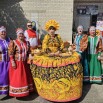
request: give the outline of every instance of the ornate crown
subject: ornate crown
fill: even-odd
[[[59,28],[59,23],[58,23],[54,20],[51,20],[47,21],[45,25],[45,29],[48,30],[50,26],[56,27],[55,28],[57,31]]]

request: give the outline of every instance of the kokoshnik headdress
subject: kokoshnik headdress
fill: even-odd
[[[20,33],[24,34],[24,32],[22,28],[17,28],[16,33],[18,36]]]
[[[6,28],[3,26],[0,27],[0,32],[5,31],[6,31]]]
[[[48,30],[50,26],[53,26],[57,31],[59,28],[59,23],[58,23],[54,20],[51,20],[47,21],[45,25],[45,29]]]

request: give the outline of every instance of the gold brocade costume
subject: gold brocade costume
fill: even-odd
[[[82,64],[81,66],[79,54],[77,52],[73,52],[73,54],[71,55],[65,55],[68,54],[68,50],[67,52],[64,52],[64,44],[60,36],[61,35],[55,34],[54,38],[53,36],[52,38],[48,33],[44,38],[42,45],[42,50],[41,54],[37,55],[35,54],[33,59],[33,63],[31,66],[31,71],[35,84],[38,94],[42,97],[48,100],[52,101],[61,102],[65,102],[75,100],[81,97],[82,93],[82,89],[83,73]],[[47,22],[46,27],[48,31],[49,26],[53,26],[56,27],[56,31],[58,27],[58,26],[54,20],[50,20],[52,21]],[[64,55],[51,55],[49,54],[53,54],[51,53],[56,54],[59,50],[61,54],[66,54]],[[55,26],[54,25],[55,23]]]
[[[82,89],[83,73],[82,65],[81,65],[79,56],[77,52],[74,52],[72,56],[68,57],[49,57],[47,54],[43,55],[37,55],[35,56],[33,61],[33,65],[31,65],[31,71],[38,94],[42,97],[48,100],[59,102],[65,102],[75,100],[81,97],[82,93]]]
[[[43,41],[42,48],[43,52],[44,52],[49,49],[49,50],[53,52],[57,52],[58,50],[62,50],[64,48],[64,44],[62,40],[61,41],[61,37],[57,34],[56,33],[54,38],[50,38],[52,37],[48,34],[47,34],[44,39]]]

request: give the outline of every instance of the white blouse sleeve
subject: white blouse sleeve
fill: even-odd
[[[25,30],[24,35],[27,42],[29,39],[27,31]]]

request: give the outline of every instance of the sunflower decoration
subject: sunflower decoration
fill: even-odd
[[[98,29],[96,29],[96,35],[99,36],[100,34],[100,30]]]
[[[36,22],[34,21],[32,21],[32,25],[33,27],[36,26]]]
[[[51,20],[47,21],[45,25],[45,29],[48,30],[50,26],[56,27],[55,28],[57,31],[59,28],[59,23],[58,23],[54,20]]]

